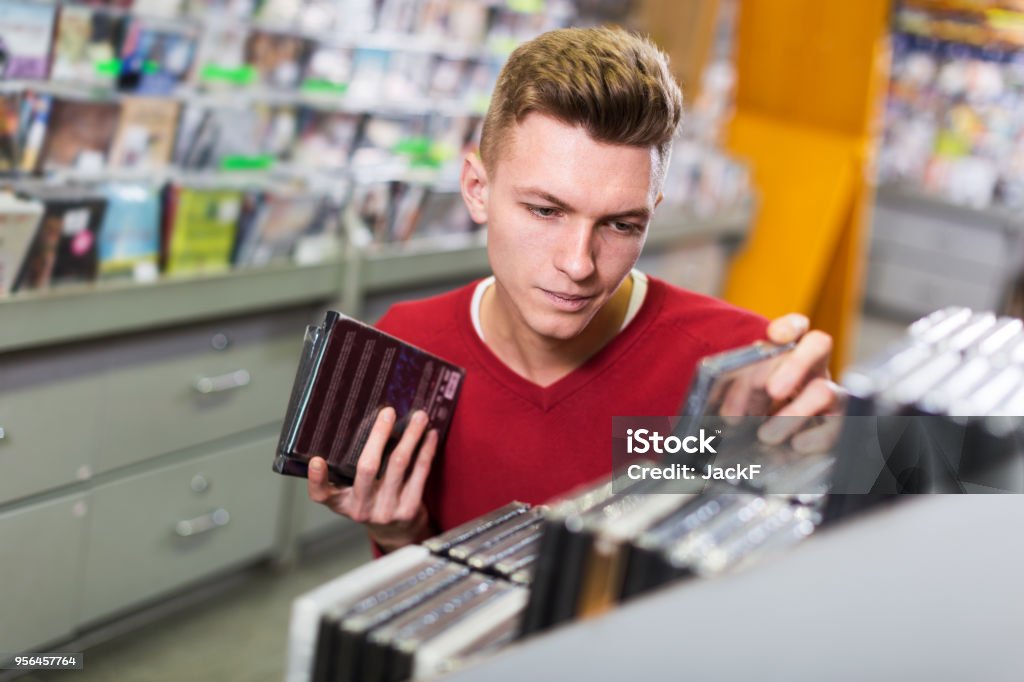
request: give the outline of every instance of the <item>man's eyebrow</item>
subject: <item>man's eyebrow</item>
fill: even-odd
[[[568,203],[549,193],[540,189],[526,187],[528,188],[517,188],[516,191],[520,196],[532,196],[547,202],[553,206],[565,210],[572,210],[572,208]],[[606,215],[601,217],[602,220],[608,220],[622,218],[637,218],[643,220],[650,219],[651,213],[645,206],[631,209]]]
[[[516,191],[520,196],[531,196],[542,200],[562,209],[572,209],[568,203],[549,193],[539,189],[526,187],[528,188],[517,188]]]

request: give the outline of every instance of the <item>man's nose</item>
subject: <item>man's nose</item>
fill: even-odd
[[[595,236],[591,225],[584,221],[578,221],[566,226],[559,236],[559,241],[555,255],[555,267],[563,272],[573,281],[582,281],[592,275],[595,270]]]

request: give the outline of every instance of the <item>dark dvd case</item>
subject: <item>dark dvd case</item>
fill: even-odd
[[[431,582],[446,585],[466,574],[459,567],[443,559],[429,558],[396,576],[385,585],[376,588],[362,595],[334,604],[322,614],[319,626],[312,678],[314,682],[329,682],[337,678],[339,661],[338,654],[341,648],[341,622],[347,618],[355,618],[364,614],[391,608],[404,599],[408,603],[408,596],[429,589]]]
[[[495,564],[529,546],[539,546],[542,530],[541,526],[542,520],[538,519],[521,529],[507,536],[492,546],[483,549],[469,557],[467,562],[472,568],[482,571],[493,572]]]
[[[447,434],[465,375],[462,368],[340,313],[329,310],[313,343],[304,346],[303,357],[295,382],[300,385],[289,420],[284,423],[273,468],[286,475],[307,476],[309,458],[319,455],[327,460],[330,481],[338,485],[351,485],[355,476],[357,462],[379,411],[388,405],[395,410],[397,419],[385,447],[381,470],[385,468],[387,458],[402,436],[414,410],[424,410],[429,418],[428,428],[438,431],[439,447]]]
[[[537,525],[543,519],[544,507],[534,507],[526,512],[514,517],[471,539],[451,548],[448,554],[451,558],[464,563],[474,554],[492,547],[510,535],[524,528]]]
[[[451,548],[512,519],[527,512],[531,506],[523,502],[513,501],[493,511],[469,521],[423,542],[423,546],[432,552],[439,554],[447,554]]]
[[[396,645],[401,641],[414,637],[427,630],[463,616],[466,612],[494,593],[499,583],[493,578],[477,574],[471,574],[465,580],[458,583],[387,625],[371,632],[366,641],[365,658],[362,680],[378,682],[407,679],[409,673],[410,657],[398,655]]]
[[[539,537],[537,542],[528,543],[515,552],[506,556],[494,564],[493,569],[495,573],[515,583],[528,584],[532,578],[533,565],[539,556],[540,542]]]
[[[334,652],[334,679],[338,682],[361,682],[365,677],[367,637],[375,630],[421,606],[437,595],[465,581],[471,573],[467,567],[448,562],[442,569],[415,584],[412,589],[405,590],[395,599],[384,600],[358,613],[347,614],[335,619],[334,628],[336,635],[337,647]]]

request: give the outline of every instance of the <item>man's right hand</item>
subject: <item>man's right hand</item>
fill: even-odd
[[[326,462],[322,457],[310,458],[308,474],[308,495],[310,499],[365,525],[372,540],[387,552],[420,541],[432,535],[426,510],[422,500],[424,488],[437,447],[438,435],[434,429],[427,433],[417,453],[414,450],[428,424],[427,416],[422,410],[414,413],[398,444],[390,456],[384,476],[377,478],[384,449],[396,419],[394,408],[386,407],[380,411],[358,461],[355,479],[351,487],[338,487],[329,483]],[[405,476],[411,462],[413,470]]]

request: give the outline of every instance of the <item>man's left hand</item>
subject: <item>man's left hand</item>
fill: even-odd
[[[783,356],[768,378],[766,389],[774,404],[782,406],[771,415],[788,419],[768,420],[759,431],[760,439],[767,442],[782,442],[801,429],[803,420],[795,417],[832,416],[841,415],[846,396],[841,388],[830,380],[828,368],[833,344],[831,335],[818,330],[810,330],[808,317],[794,313],[777,318],[770,323],[767,332],[769,340],[776,344],[796,343],[795,348]],[[831,437],[834,429],[829,428],[820,433],[817,429],[810,429],[794,438],[794,445],[801,449],[801,445],[815,447],[826,432]]]

